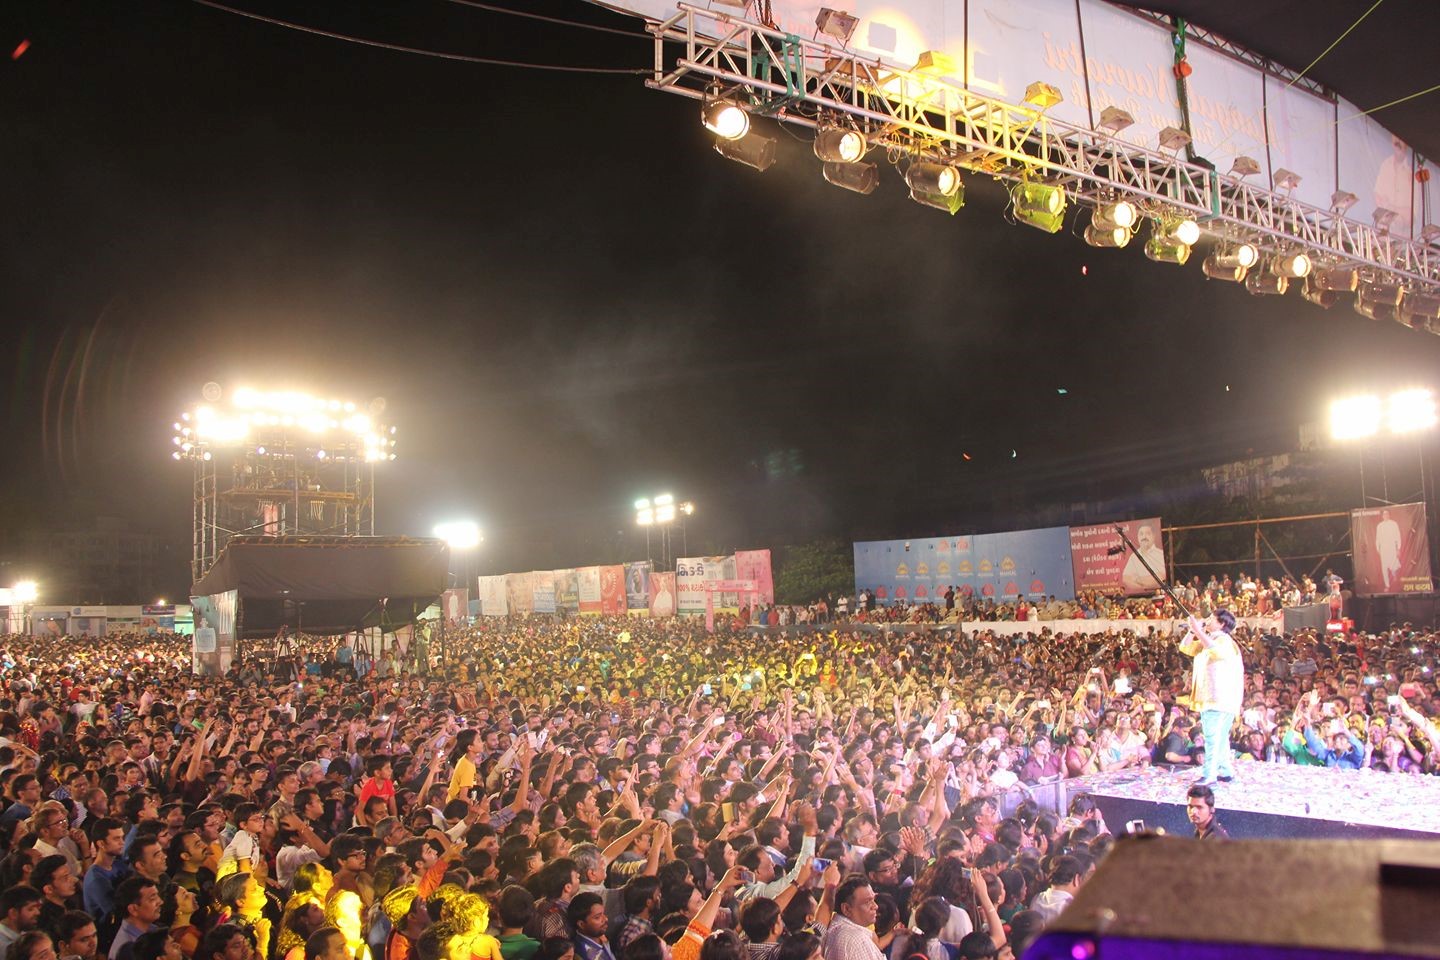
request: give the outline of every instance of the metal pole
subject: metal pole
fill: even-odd
[[[1361,493],[1361,508],[1368,506],[1368,501],[1366,491],[1364,465],[1364,445],[1363,440],[1357,447],[1359,455],[1359,473]]]

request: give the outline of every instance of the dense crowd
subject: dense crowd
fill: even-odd
[[[1040,599],[997,599],[947,585],[936,587],[932,598],[879,598],[875,590],[863,589],[853,596],[829,594],[805,605],[780,605],[753,613],[756,622],[778,625],[842,622],[890,623],[1017,622],[1075,619],[1171,619],[1185,615],[1163,592],[1157,590],[1153,595],[1128,597],[1082,589],[1072,600],[1050,596]],[[1264,578],[1245,573],[1193,577],[1176,584],[1174,590],[1188,609],[1224,607],[1239,617],[1265,616],[1286,608],[1321,602],[1339,589],[1339,578],[1330,570],[1319,583],[1306,574],[1299,577]]]
[[[453,626],[399,651],[312,637],[238,661],[224,677],[194,676],[184,638],[4,639],[0,657],[0,960],[366,960],[949,960],[1017,954],[1062,910],[1114,841],[1093,803],[1082,793],[1066,811],[1047,811],[1031,794],[1036,783],[1141,764],[1196,765],[1207,748],[1187,696],[1191,665],[1173,637],[1141,624],[1116,634],[1056,635],[1039,623],[1030,634],[865,632],[849,627],[761,634],[729,623],[713,635],[691,620],[532,618]],[[1365,637],[1236,633],[1246,661],[1244,708],[1230,736],[1239,777],[1249,762],[1299,763],[1423,775],[1440,771],[1435,634],[1405,627]],[[1214,837],[1201,798],[1196,834]]]

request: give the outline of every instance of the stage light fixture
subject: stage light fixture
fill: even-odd
[[[1103,109],[1100,116],[1098,127],[1116,134],[1134,124],[1134,116],[1127,111],[1116,106],[1110,106]]]
[[[1440,224],[1427,224],[1420,230],[1420,236],[1422,241],[1428,244],[1433,244],[1440,239]]]
[[[912,188],[909,193],[911,199],[918,203],[932,207],[949,213],[953,215],[964,206],[964,192],[962,183],[961,188],[947,196],[942,194],[930,193]]]
[[[1063,96],[1058,88],[1048,83],[1041,81],[1036,81],[1028,84],[1023,101],[1043,111],[1063,101]]]
[[[715,143],[715,150],[723,156],[761,172],[767,170],[775,161],[776,140],[753,132],[737,140],[718,138]]]
[[[1299,174],[1284,168],[1277,168],[1273,173],[1274,188],[1277,190],[1292,191],[1298,187],[1303,178]]]
[[[816,23],[817,32],[835,38],[843,45],[849,42],[858,24],[858,18],[846,12],[822,6],[817,14]]]
[[[1355,194],[1342,190],[1338,190],[1332,194],[1330,209],[1341,216],[1350,209],[1358,202],[1358,198]]]
[[[1194,220],[1187,217],[1178,217],[1163,221],[1162,228],[1166,236],[1188,246],[1192,246],[1198,242],[1201,234],[1199,226]]]
[[[1258,174],[1261,168],[1257,160],[1248,156],[1236,156],[1232,164],[1230,172],[1232,176],[1242,178],[1253,175]]]
[[[1382,417],[1382,405],[1379,397],[1371,394],[1335,399],[1329,407],[1329,425],[1332,439],[1343,440],[1361,439],[1376,434],[1380,428]]]
[[[1287,292],[1289,281],[1287,277],[1261,271],[1256,271],[1247,274],[1244,282],[1248,292],[1255,295],[1282,295]]]
[[[1084,231],[1084,241],[1091,246],[1102,248],[1122,248],[1128,245],[1132,235],[1130,231],[1122,227],[1103,228],[1092,222]]]
[[[1276,254],[1270,260],[1268,266],[1270,271],[1276,275],[1290,279],[1299,279],[1308,276],[1312,268],[1312,263],[1309,257],[1301,252]]]
[[[1392,307],[1398,307],[1404,296],[1404,288],[1395,283],[1389,283],[1376,280],[1359,280],[1356,289],[1357,299],[1369,303]]]
[[[1302,289],[1302,297],[1308,302],[1325,309],[1333,307],[1338,301],[1340,296],[1338,292],[1318,286],[1316,282],[1317,274],[1313,273],[1305,278],[1304,285]]]
[[[734,101],[721,99],[706,103],[702,109],[702,122],[705,127],[718,136],[726,140],[739,140],[748,133],[750,126],[749,114]]]
[[[1412,291],[1406,294],[1402,302],[1399,315],[1402,322],[1416,329],[1431,329],[1440,317],[1440,297],[1428,294],[1417,294]]]
[[[1178,151],[1192,142],[1191,135],[1176,127],[1165,127],[1159,133],[1158,139],[1159,145],[1163,150]]]
[[[1397,319],[1397,307],[1388,304],[1368,301],[1357,298],[1352,306],[1356,313],[1369,319],[1379,321],[1393,321]]]
[[[1012,189],[1012,205],[1016,218],[1026,224],[1049,233],[1056,233],[1062,228],[1067,199],[1064,189],[1061,185],[1026,180],[1016,184]]]
[[[1435,427],[1437,422],[1436,400],[1433,391],[1423,388],[1415,388],[1394,392],[1388,399],[1386,415],[1386,425],[1391,433],[1408,433]]]
[[[865,195],[872,193],[878,184],[878,168],[873,164],[858,162],[824,162],[822,166],[822,173],[826,181],[841,188]]]
[[[1192,247],[1171,237],[1152,231],[1151,235],[1147,241],[1144,248],[1145,255],[1153,261],[1178,264],[1183,265],[1188,261]]]
[[[1387,233],[1398,215],[1396,211],[1382,207],[1377,207],[1372,213],[1372,219],[1376,228],[1383,233]]]
[[[178,451],[174,451],[171,455],[174,460],[178,461],[182,459],[181,453]]]
[[[911,72],[935,76],[947,76],[959,74],[959,69],[954,59],[944,52],[935,50],[928,50],[921,53]]]
[[[1355,291],[1358,283],[1358,273],[1353,267],[1345,267],[1335,266],[1314,271],[1308,279],[1312,280],[1317,291],[1332,291],[1351,292]]]
[[[1099,205],[1092,214],[1091,225],[1100,230],[1109,230],[1119,227],[1128,231],[1133,230],[1138,220],[1138,210],[1133,203],[1123,199]]]
[[[856,131],[842,128],[827,128],[819,131],[814,141],[813,150],[816,157],[827,163],[855,163],[864,156],[866,144],[864,137]]]
[[[1237,283],[1244,281],[1248,271],[1246,267],[1240,265],[1234,256],[1225,254],[1220,251],[1214,251],[1202,263],[1202,271],[1208,278]]]
[[[963,192],[963,183],[959,172],[955,167],[943,164],[928,162],[917,162],[910,165],[905,174],[906,184],[914,191],[946,197]]]
[[[33,603],[38,599],[38,584],[32,580],[26,580],[15,583],[12,588],[12,596],[14,600],[22,604]]]

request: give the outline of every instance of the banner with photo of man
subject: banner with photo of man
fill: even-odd
[[[1146,569],[1145,562],[1161,577],[1166,576],[1166,563],[1161,540],[1161,518],[1152,518],[1123,521],[1118,524],[1138,550],[1145,564],[1127,547],[1113,523],[1070,527],[1070,544],[1075,590],[1080,591],[1094,591],[1104,594],[1142,595],[1153,593],[1159,585]]]
[[[676,613],[676,574],[672,572],[651,572],[649,579],[649,613],[651,617],[673,617]]]
[[[1354,571],[1354,593],[1358,596],[1381,596],[1432,592],[1433,588],[1425,503],[1411,503],[1352,510],[1352,536]]]
[[[533,609],[534,613],[551,614],[556,613],[556,600],[555,577],[554,571],[535,571],[531,573],[531,583],[533,602]]]
[[[602,611],[601,596],[601,568],[597,566],[577,568],[578,584],[578,610],[583,615],[600,615]]]
[[[563,614],[576,614],[579,610],[579,587],[577,571],[573,568],[567,568],[553,571],[556,612]]]
[[[653,574],[653,564],[649,560],[624,564],[626,603],[628,612],[632,615],[647,615],[649,611],[650,595],[650,579]]]
[[[480,600],[482,616],[506,616],[509,612],[505,575],[478,576],[477,591]]]

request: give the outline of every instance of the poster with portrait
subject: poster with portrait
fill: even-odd
[[[1352,510],[1352,536],[1354,571],[1354,593],[1358,596],[1382,596],[1406,594],[1429,593],[1433,591],[1425,503],[1410,503]]]
[[[626,603],[628,612],[632,615],[644,616],[649,613],[650,591],[649,581],[652,574],[653,563],[649,560],[624,564]]]
[[[601,568],[597,566],[577,568],[578,586],[578,605],[579,613],[583,615],[600,615],[602,611],[601,582]]]
[[[1159,517],[1119,522],[1119,526],[1139,551],[1139,558],[1125,543],[1113,524],[1070,527],[1070,548],[1075,590],[1080,591],[1089,590],[1111,595],[1142,595],[1155,593],[1159,583],[1146,568],[1146,564],[1162,577],[1166,576],[1166,562],[1161,539],[1162,525]]]
[[[649,578],[649,612],[651,617],[670,617],[676,614],[676,574],[672,572],[652,572]]]
[[[605,615],[613,615],[626,613],[626,599],[625,568],[620,564],[600,566],[601,612]]]

